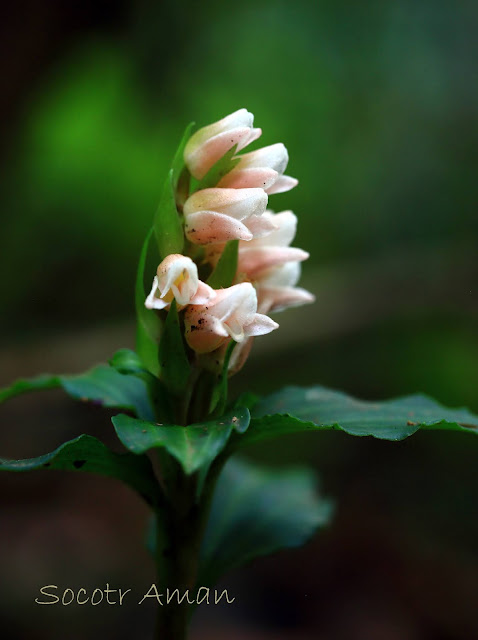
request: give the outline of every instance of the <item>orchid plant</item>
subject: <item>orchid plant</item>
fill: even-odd
[[[289,387],[262,398],[248,393],[233,401],[228,397],[228,378],[243,368],[255,337],[266,335],[280,327],[268,314],[315,300],[313,294],[297,286],[306,251],[291,246],[298,220],[290,210],[276,213],[267,208],[269,197],[294,188],[298,181],[284,174],[288,161],[287,149],[280,143],[245,153],[241,152],[261,135],[261,130],[253,127],[253,114],[241,109],[193,133],[194,123],[187,128],[165,181],[160,203],[139,258],[135,295],[137,322],[136,351],[121,349],[110,360],[81,375],[49,375],[20,380],[0,392],[0,401],[29,391],[60,387],[76,400],[87,400],[122,411],[111,419],[126,453],[115,453],[91,435],[82,435],[39,457],[22,460],[0,460],[0,470],[16,472],[47,468],[112,476],[130,486],[150,506],[152,517],[148,540],[157,565],[157,594],[178,590],[183,593],[211,587],[226,572],[259,555],[302,544],[332,517],[331,503],[317,494],[315,475],[306,469],[267,470],[235,456],[250,444],[297,432],[339,429],[353,435],[399,441],[422,429],[448,429],[477,434],[478,417],[463,409],[446,409],[426,396],[416,395],[384,402],[362,402],[343,393],[318,386],[307,388]],[[185,640],[193,606],[177,599],[166,606],[158,606],[156,637],[165,640]],[[158,266],[155,275],[145,271],[153,259]]]

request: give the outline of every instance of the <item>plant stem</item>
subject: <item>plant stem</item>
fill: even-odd
[[[163,595],[162,603],[158,607],[155,640],[186,640],[189,621],[195,604],[200,550],[219,468],[213,463],[205,483],[200,500],[196,499],[198,476],[186,476],[178,469],[169,500],[163,509],[157,511],[157,536],[156,547],[157,587],[158,593]]]

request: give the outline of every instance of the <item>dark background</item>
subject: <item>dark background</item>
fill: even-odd
[[[325,384],[370,399],[423,391],[450,405],[465,405],[478,412],[477,190],[478,92],[476,57],[477,4],[470,1],[336,1],[151,2],[34,2],[30,0],[4,9],[1,38],[2,210],[0,384],[41,372],[79,372],[123,346],[133,346],[134,327],[132,289],[138,252],[157,203],[164,173],[187,122],[206,124],[246,106],[264,132],[258,146],[283,141],[290,151],[289,174],[299,178],[299,188],[269,200],[276,212],[291,207],[300,219],[296,244],[312,253],[301,282],[317,295],[317,304],[277,316],[281,330],[257,340],[252,357],[232,385],[234,394],[248,388],[260,394],[283,384]],[[305,461],[319,469],[324,492],[338,501],[335,522],[304,548],[262,560],[227,577],[224,584],[237,599],[233,605],[200,612],[193,638],[328,640],[467,640],[478,636],[477,445],[472,435],[422,433],[400,444],[357,439],[336,432],[314,436],[287,438],[250,452],[256,459],[273,464]],[[151,563],[141,544],[146,513],[133,494],[111,480],[42,473],[2,476],[0,612],[3,638],[150,638],[152,606],[40,607],[32,602],[43,584],[77,588],[109,585],[145,591],[153,580]],[[85,431],[112,443],[109,417],[92,407],[78,406],[56,391],[11,401],[0,410],[2,457],[36,456]]]

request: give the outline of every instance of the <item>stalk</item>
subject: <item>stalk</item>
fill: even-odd
[[[217,478],[226,459],[220,456],[212,465],[205,483],[201,497],[197,499],[198,475],[186,476],[178,469],[168,503],[156,512],[157,524],[156,554],[157,586],[158,593],[163,594],[162,605],[158,605],[155,640],[187,640],[189,623],[197,595],[200,552],[203,537],[209,514]],[[176,593],[168,605],[167,594],[171,595],[177,589],[179,593],[179,599]],[[180,602],[185,592],[189,592],[189,603],[187,596]]]

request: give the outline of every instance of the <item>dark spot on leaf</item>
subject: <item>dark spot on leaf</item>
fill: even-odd
[[[73,466],[78,469],[79,469],[84,466],[84,465],[86,462],[86,460],[76,460],[73,462]]]
[[[417,423],[410,420],[407,420],[407,425],[410,426],[416,426],[417,424]]]

